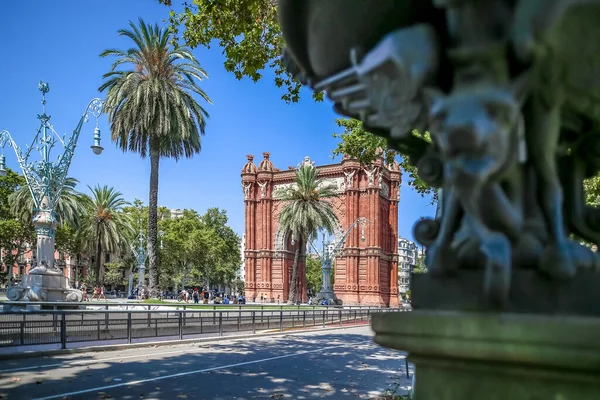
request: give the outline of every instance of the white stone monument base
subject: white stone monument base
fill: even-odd
[[[9,301],[38,302],[81,302],[83,299],[83,293],[77,289],[69,288],[68,279],[55,270],[39,271],[35,268],[29,274],[24,276],[20,285],[11,287],[7,289],[7,297]]]

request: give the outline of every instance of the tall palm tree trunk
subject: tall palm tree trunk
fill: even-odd
[[[149,265],[148,267],[149,273],[149,293],[150,297],[156,297],[158,289],[157,252],[157,225],[158,223],[157,208],[159,174],[159,165],[160,155],[158,145],[155,140],[151,145],[150,158],[151,165],[150,180],[149,204],[148,213],[148,230],[147,245]]]
[[[100,265],[101,261],[102,249],[101,235],[99,234],[97,238],[96,254],[95,265],[95,284],[98,285],[100,284]]]
[[[298,264],[300,259],[301,251],[303,247],[303,241],[301,237],[298,240],[298,246],[296,250],[294,260],[290,285],[288,301],[289,304],[296,304],[297,291],[298,271]]]

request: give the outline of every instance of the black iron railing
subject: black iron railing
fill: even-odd
[[[229,335],[236,332],[280,331],[318,327],[351,326],[370,322],[372,313],[405,311],[401,309],[369,308],[321,308],[310,309],[257,309],[245,308],[224,310],[219,308],[196,310],[165,309],[159,310],[59,310],[37,311],[12,311],[0,313],[0,347],[51,344],[60,344],[62,348],[66,348],[68,343],[121,340],[130,343],[135,339],[169,337],[182,339],[193,336],[218,336]]]

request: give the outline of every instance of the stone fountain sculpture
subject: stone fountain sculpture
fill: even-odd
[[[600,61],[600,1],[596,0],[305,0],[279,0],[279,14],[282,31],[287,44],[282,60],[297,79],[317,91],[325,91],[338,113],[361,120],[368,130],[387,139],[390,147],[405,153],[418,168],[420,177],[444,193],[437,218],[418,221],[413,231],[418,241],[427,247],[427,274],[413,275],[412,298],[413,312],[374,316],[375,341],[385,346],[408,351],[419,372],[415,395],[420,399],[599,399],[600,391],[600,257],[580,242],[600,243],[600,209],[586,205],[582,181],[600,172],[600,83],[596,61]],[[412,133],[414,129],[431,132],[432,144]]]
[[[52,212],[47,210],[47,202],[45,198],[33,220],[36,229],[37,239],[37,256],[40,261],[38,265],[30,270],[28,274],[24,275],[20,285],[9,287],[6,292],[8,300],[13,301],[48,302],[80,302],[84,299],[81,291],[70,287],[68,280],[59,269],[54,266],[54,237],[57,221]],[[36,308],[28,304],[27,308]],[[10,304],[8,308],[13,308]]]

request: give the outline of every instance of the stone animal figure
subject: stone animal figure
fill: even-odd
[[[451,268],[453,263],[447,255],[461,221],[468,225],[470,246],[482,261],[486,272],[484,290],[494,302],[501,304],[506,303],[513,260],[512,247],[517,247],[523,235],[523,178],[518,149],[523,139],[523,121],[520,111],[519,94],[513,93],[512,87],[483,86],[460,88],[448,96],[435,94],[430,107],[430,129],[444,164],[443,178],[444,190],[444,214],[435,241],[428,247],[426,263],[429,270],[434,273]],[[454,258],[458,263],[464,264],[465,260]]]
[[[522,60],[532,66],[531,94],[524,108],[528,122],[527,133],[528,154],[536,172],[540,206],[548,227],[549,241],[540,261],[540,267],[555,277],[568,277],[575,274],[577,266],[582,264],[586,259],[578,259],[569,240],[565,225],[581,236],[596,243],[600,242],[600,231],[587,222],[585,202],[581,195],[581,181],[583,177],[580,169],[574,168],[571,175],[572,183],[580,187],[567,189],[569,209],[565,216],[563,204],[564,198],[556,160],[561,144],[561,134],[567,131],[574,132],[578,142],[585,141],[588,146],[597,148],[598,136],[591,142],[583,138],[589,135],[590,127],[600,122],[600,83],[597,78],[600,59],[600,0],[520,0],[514,9],[513,38],[514,47]],[[572,153],[570,162],[577,164],[576,158],[590,158],[578,151]]]

